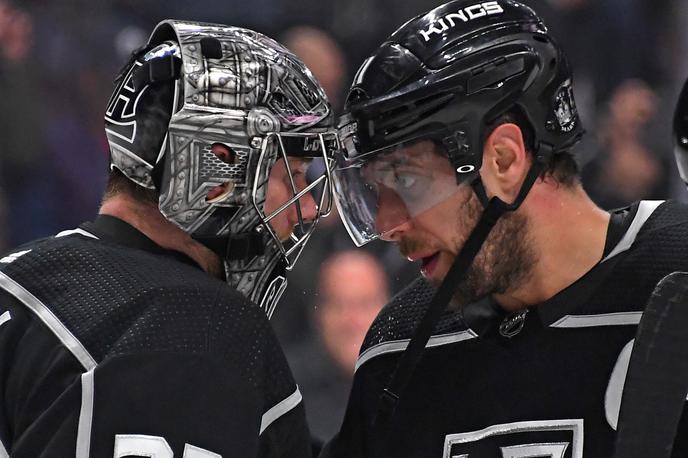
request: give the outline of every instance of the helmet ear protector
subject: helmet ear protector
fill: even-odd
[[[158,24],[145,48],[136,51],[120,75],[106,111],[106,132],[110,148],[111,165],[140,186],[158,191],[160,212],[170,221],[215,252],[222,260],[227,281],[270,313],[286,283],[284,272],[293,266],[320,218],[329,212],[332,199],[331,173],[334,166],[334,152],[340,146],[333,126],[331,108],[323,91],[306,67],[290,52],[273,40],[250,30],[220,25],[169,20]],[[313,160],[322,161],[324,170],[307,184],[303,178],[303,165]],[[293,210],[297,215],[296,227],[285,228],[284,215]],[[308,215],[302,204],[310,199],[316,212]],[[279,164],[284,177],[272,179]],[[279,192],[269,193],[274,185]]]

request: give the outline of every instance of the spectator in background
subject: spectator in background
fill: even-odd
[[[657,114],[658,96],[645,82],[635,79],[630,79],[621,83],[611,96],[599,133],[600,151],[595,160],[585,169],[584,182],[592,198],[602,207],[608,209],[622,206],[626,202],[647,198],[666,198],[669,191],[666,184],[667,170],[657,140],[647,134],[651,132],[648,126]]]
[[[3,105],[0,114],[0,218],[3,222],[0,237],[0,250],[4,251],[8,246],[16,242],[13,237],[19,219],[17,214],[34,214],[35,221],[40,224],[44,215],[41,199],[46,195],[45,182],[36,183],[32,190],[33,196],[29,198],[26,184],[41,168],[40,154],[44,147],[40,134],[43,123],[41,100],[36,90],[40,73],[36,72],[35,59],[30,54],[34,40],[34,28],[33,17],[27,12],[4,0],[0,0],[0,99]]]
[[[316,304],[313,310],[312,317],[317,334],[311,342],[303,344],[288,355],[295,377],[304,397],[307,416],[312,435],[319,440],[330,439],[338,429],[342,420],[358,354],[367,330],[377,314],[389,298],[387,279],[382,265],[371,255],[362,251],[347,250],[337,253],[326,259],[320,270],[317,288]]]
[[[389,300],[389,294],[386,277],[382,266],[377,259],[366,253],[355,251],[346,251],[334,255],[322,264],[318,286],[318,300],[314,312],[318,332],[327,350],[342,371],[352,374],[362,341],[368,328],[381,308]]]
[[[336,213],[336,209],[333,205],[332,214],[320,222],[319,230],[314,233],[289,279],[289,285],[281,300],[282,306],[277,308],[272,323],[282,344],[286,346],[297,345],[310,340],[314,331],[309,325],[309,311],[314,305],[313,299],[315,292],[311,272],[317,272],[326,256],[333,251],[354,248]],[[340,46],[326,31],[309,26],[296,26],[286,31],[280,41],[298,57],[311,71],[324,90],[334,110],[338,110],[346,76],[346,63]],[[314,159],[307,172],[309,179],[313,176],[321,174],[325,167],[322,162]]]
[[[287,30],[282,40],[286,47],[296,54],[312,72],[325,91],[335,111],[339,109],[346,75],[346,61],[340,45],[328,34],[318,28],[307,26],[298,26]]]

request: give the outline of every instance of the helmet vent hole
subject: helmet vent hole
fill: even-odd
[[[203,56],[209,59],[220,59],[223,57],[222,50],[222,46],[221,41],[214,37],[205,37],[200,40],[201,50]]]
[[[552,58],[549,62],[549,65],[550,69],[554,69],[554,68],[556,65],[556,59]]]
[[[548,43],[549,42],[546,37],[545,37],[541,35],[533,35],[533,39],[540,42],[544,43]]]

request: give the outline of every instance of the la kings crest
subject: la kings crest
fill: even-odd
[[[583,458],[583,419],[569,420],[525,421],[491,426],[482,430],[448,435],[445,438],[443,458]]]

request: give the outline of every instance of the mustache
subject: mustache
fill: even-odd
[[[413,253],[418,251],[424,246],[428,244],[424,241],[419,239],[407,238],[403,238],[398,242],[398,247],[401,254],[405,257],[407,257]]]

